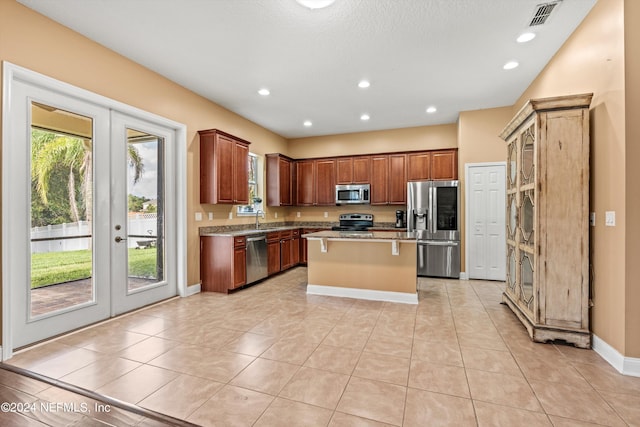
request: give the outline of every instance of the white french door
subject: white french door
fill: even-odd
[[[467,254],[466,259],[468,278],[473,279],[496,280],[505,280],[506,258],[505,203],[505,164],[488,163],[484,164],[466,164],[466,242]]]
[[[177,179],[184,171],[177,171],[177,131],[184,131],[170,126],[171,122],[131,108],[126,112],[114,110],[103,98],[33,73],[35,82],[5,77],[5,101],[2,161],[2,231],[3,359],[10,358],[13,350],[99,321],[178,294],[179,270],[184,270],[177,257],[182,245],[179,241],[179,210],[183,201],[176,198]]]
[[[173,210],[175,206],[173,182],[164,178],[174,175],[173,164],[164,160],[174,158],[175,140],[175,131],[132,115],[112,111],[111,120],[112,150],[111,175],[111,219],[112,273],[115,279],[111,287],[112,316],[176,295],[176,269],[167,264],[167,260],[175,259],[176,237],[175,228],[165,226],[174,222],[175,214]],[[134,198],[146,200],[147,204],[141,211]]]

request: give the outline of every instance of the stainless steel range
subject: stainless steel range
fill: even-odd
[[[333,226],[331,230],[338,231],[365,231],[372,227],[373,227],[373,214],[365,214],[351,213],[349,214],[341,214],[339,217],[339,226]]]

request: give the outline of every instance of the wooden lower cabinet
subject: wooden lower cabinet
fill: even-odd
[[[300,262],[300,247],[301,243],[300,234],[300,229],[295,229],[292,231],[291,248],[291,257],[292,267],[297,266]]]
[[[268,275],[272,275],[280,272],[280,232],[272,232],[267,234],[267,245],[268,257],[267,261],[268,271]]]
[[[292,256],[291,251],[292,253],[292,233],[290,229],[286,231],[282,231],[280,235],[280,245],[281,265],[281,271],[291,268],[293,265]]]
[[[246,238],[243,236],[201,236],[201,270],[202,290],[206,292],[221,292],[225,293],[238,287],[246,284]]]

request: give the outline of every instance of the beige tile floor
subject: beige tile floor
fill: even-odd
[[[500,303],[502,283],[419,278],[419,305],[409,305],[306,295],[306,268],[300,267],[231,295],[204,293],[181,299],[175,299],[58,339],[16,355],[8,363],[202,426],[475,426],[539,426],[640,425],[640,378],[621,376],[594,352],[561,345],[532,343],[514,315]],[[35,397],[48,392],[33,390]]]

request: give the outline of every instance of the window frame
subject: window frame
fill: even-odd
[[[263,197],[262,192],[263,185],[262,184],[262,166],[263,164],[262,157],[257,154],[249,152],[248,157],[249,162],[255,162],[254,167],[252,167],[250,163],[248,166],[248,179],[249,195],[252,195],[251,187],[255,185],[255,199],[259,199],[261,201],[251,203],[247,205],[238,205],[236,208],[236,216],[254,216],[258,211],[262,211],[263,202],[262,204]],[[252,180],[252,169],[255,175]]]

